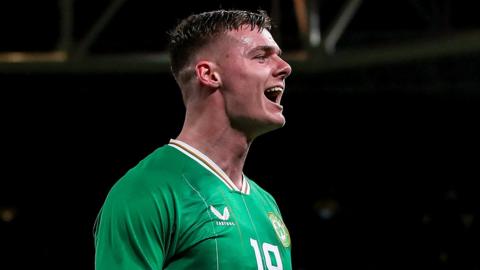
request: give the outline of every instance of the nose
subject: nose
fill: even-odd
[[[281,77],[281,79],[285,79],[286,78],[291,74],[292,70],[291,66],[284,60],[279,56],[278,57],[278,67],[274,75],[277,76]]]

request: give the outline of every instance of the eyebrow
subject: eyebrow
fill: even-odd
[[[257,51],[274,52],[278,55],[280,56],[283,53],[282,50],[276,47],[272,46],[265,45],[263,46],[258,46],[251,50],[251,53],[253,53]]]

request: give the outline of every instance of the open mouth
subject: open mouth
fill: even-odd
[[[279,103],[280,103],[281,96],[283,92],[283,88],[279,87],[274,87],[266,89],[264,93],[267,98],[268,99],[273,102],[278,104]]]

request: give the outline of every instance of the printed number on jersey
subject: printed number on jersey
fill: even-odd
[[[250,238],[250,243],[254,250],[256,258],[257,266],[258,270],[264,270],[264,263],[263,258],[265,259],[265,264],[268,270],[283,270],[283,267],[279,251],[278,246],[267,243],[263,243],[262,245],[263,257],[262,256],[259,245],[257,240]],[[273,259],[272,257],[273,254]]]

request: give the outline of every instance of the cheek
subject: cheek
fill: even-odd
[[[225,61],[222,69],[221,78],[225,93],[228,97],[230,104],[243,104],[243,106],[257,106],[261,105],[264,88],[267,86],[269,75],[268,71],[262,66],[255,66],[254,64],[243,61],[231,61],[232,59]]]
[[[253,88],[257,89],[265,86],[268,79],[268,74],[261,69],[254,66],[249,66],[251,67],[247,67],[240,69],[235,72],[229,73],[231,74],[231,78],[235,80],[238,85],[243,85],[247,88]]]
[[[227,91],[241,91],[246,88],[247,88],[251,87],[248,85],[252,82],[251,78],[244,70],[240,69],[229,68],[229,69],[224,70],[225,72],[223,74],[222,79],[223,85]]]

